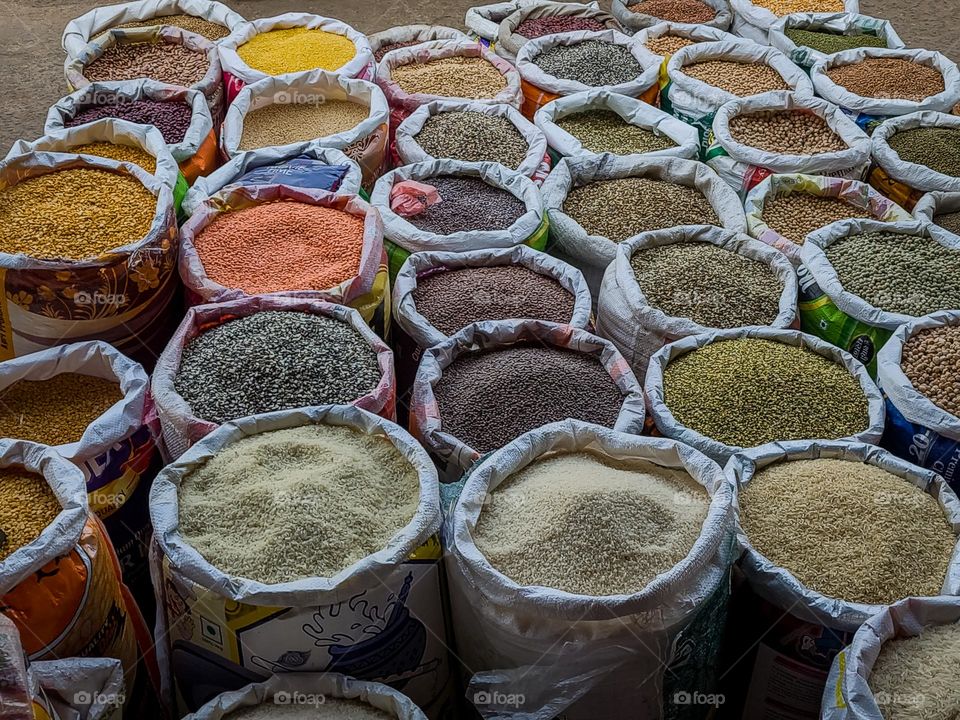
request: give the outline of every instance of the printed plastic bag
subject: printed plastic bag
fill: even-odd
[[[531,121],[539,109],[559,97],[597,89],[583,83],[551,76],[533,62],[538,55],[557,46],[573,46],[589,40],[596,40],[627,48],[643,70],[639,76],[629,82],[602,87],[603,90],[639,99],[651,105],[655,105],[659,89],[657,84],[658,72],[658,58],[632,38],[614,29],[594,32],[581,31],[543,36],[532,40],[523,45],[517,57],[517,69],[521,78],[522,98],[521,112]]]
[[[801,173],[811,175],[822,175],[852,180],[862,180],[870,166],[870,140],[864,132],[839,109],[822,100],[785,91],[775,91],[728,102],[718,109],[714,118],[710,145],[704,159],[743,199],[760,182],[775,173]],[[789,111],[810,113],[822,119],[826,124],[847,146],[845,150],[807,155],[797,155],[769,151],[744,144],[733,137],[729,127],[730,121],[737,116],[762,113],[767,111]]]
[[[395,278],[401,266],[410,253],[424,251],[440,251],[459,252],[471,250],[512,247],[521,244],[526,244],[538,250],[546,249],[548,230],[547,221],[539,191],[530,179],[497,163],[467,163],[451,160],[439,159],[400,167],[384,175],[377,183],[370,202],[379,210],[384,222],[385,247],[387,251],[391,278]],[[510,227],[503,230],[462,231],[446,235],[440,235],[417,228],[390,208],[390,197],[395,184],[409,179],[429,184],[431,178],[439,175],[455,175],[480,178],[492,186],[504,189],[524,201],[527,209]]]
[[[914,218],[920,221],[938,224],[938,218],[942,215],[960,212],[960,192],[950,193],[934,191],[924,194],[913,209]],[[945,232],[955,234],[945,228]]]
[[[67,128],[67,124],[82,111],[92,107],[141,100],[151,100],[167,102],[181,102],[190,106],[192,110],[190,123],[181,142],[167,145],[183,176],[188,184],[213,171],[218,163],[217,140],[210,111],[203,94],[196,90],[190,90],[149,80],[103,83],[93,83],[62,98],[49,108],[43,131],[48,135],[68,129],[73,130],[89,127],[92,123]]]
[[[885,643],[890,640],[917,636],[929,628],[960,622],[960,601],[951,595],[927,598],[908,598],[883,608],[864,623],[854,635],[851,643],[833,661],[823,696],[821,719],[826,720],[883,720],[891,714],[888,705],[895,699],[874,693],[869,683],[873,667]],[[904,688],[904,695],[914,699],[916,711],[935,700],[924,696],[925,687]]]
[[[716,27],[663,21],[637,31],[634,37],[655,55],[661,59],[659,81],[661,89],[668,83],[667,68],[672,53],[663,54],[655,52],[648,46],[648,42],[668,35],[688,39],[695,43],[723,41],[738,42],[747,42],[744,38],[740,38]]]
[[[843,439],[864,443],[877,444],[883,431],[884,417],[883,401],[878,389],[862,364],[851,354],[812,335],[794,330],[748,327],[726,330],[720,330],[683,338],[665,346],[651,357],[644,385],[651,415],[660,434],[691,445],[721,464],[725,464],[735,454],[743,452],[745,448],[725,444],[705,436],[679,423],[666,404],[664,396],[664,371],[672,360],[714,342],[743,338],[755,338],[779,342],[790,346],[806,348],[846,368],[859,383],[868,402],[869,426],[855,436]]]
[[[220,720],[241,709],[265,704],[282,705],[297,704],[320,705],[334,699],[350,699],[383,711],[396,720],[427,720],[426,715],[405,695],[387,685],[356,679],[335,673],[297,673],[273,674],[262,682],[251,683],[237,690],[223,693],[215,697],[194,713],[186,716],[183,720]]]
[[[887,223],[896,222],[909,222],[912,218],[903,208],[882,195],[866,183],[838,178],[800,174],[775,174],[764,179],[747,194],[745,201],[745,209],[749,235],[780,250],[797,266],[800,262],[800,253],[804,238],[798,238],[799,243],[782,235],[774,229],[768,226],[764,219],[765,204],[769,200],[797,193],[823,197],[837,198],[861,210],[864,218],[870,218]]]
[[[444,341],[425,350],[417,372],[410,407],[410,431],[428,451],[439,469],[441,481],[456,482],[478,461],[480,453],[444,430],[434,390],[444,371],[459,356],[465,353],[507,347],[519,343],[535,342],[546,347],[564,348],[598,358],[620,390],[623,399],[614,430],[638,435],[642,432],[645,412],[641,386],[629,365],[612,343],[579,328],[536,320],[507,320],[481,322],[470,325]],[[505,397],[504,413],[510,411]]]
[[[439,25],[412,24],[392,27],[375,33],[368,34],[367,38],[374,56],[374,62],[379,63],[383,55],[389,52],[389,46],[400,45],[407,47],[417,44],[451,40],[456,41],[464,41],[469,40],[468,36],[460,30],[450,27]]]
[[[670,440],[629,435],[574,420],[567,420],[530,431],[482,461],[467,478],[454,510],[445,523],[446,564],[459,654],[473,672],[466,695],[484,718],[524,718],[544,720],[559,716],[573,720],[612,720],[630,716],[655,719],[702,717],[706,708],[690,705],[690,697],[714,697],[715,669],[729,593],[729,569],[733,558],[733,488],[717,465],[695,450]],[[539,586],[521,586],[495,569],[477,546],[473,535],[479,518],[496,487],[543,455],[587,451],[613,462],[651,462],[662,467],[684,470],[710,495],[710,506],[699,537],[687,557],[635,594],[592,597]]]
[[[818,96],[838,106],[869,134],[885,119],[922,111],[950,112],[960,100],[960,70],[956,64],[941,53],[922,49],[901,49],[859,48],[835,53],[815,63],[810,69],[810,78]],[[868,58],[894,58],[936,69],[943,75],[945,91],[918,101],[890,98],[875,98],[857,95],[835,83],[826,73],[832,68],[859,62]]]
[[[735,640],[745,647],[734,648],[743,663],[753,667],[747,708],[743,716],[752,720],[789,709],[798,717],[817,717],[831,662],[862,624],[883,610],[883,606],[866,604],[826,596],[802,584],[788,569],[776,565],[754,548],[738,521],[738,543],[742,552],[739,566],[746,578],[746,588],[731,599],[731,623],[746,619],[744,632]],[[751,481],[757,471],[779,461],[827,458],[872,465],[898,476],[937,499],[944,513],[944,519],[956,532],[960,531],[960,502],[942,479],[934,473],[914,466],[877,447],[859,443],[816,440],[773,443],[736,455],[726,467],[725,473],[741,492]],[[945,594],[960,594],[960,551],[955,547],[943,588]],[[813,647],[796,638],[808,638]]]
[[[891,232],[930,237],[945,246],[960,249],[960,239],[935,226],[914,221],[893,223],[856,219],[835,222],[811,234],[801,248],[800,287],[800,311],[803,330],[818,336],[850,353],[867,366],[871,376],[875,376],[877,369],[876,355],[898,327],[914,319],[910,316],[884,310],[873,305],[843,288],[824,251],[833,242],[854,234],[877,231]]]
[[[593,110],[614,112],[630,124],[649,130],[657,135],[664,136],[676,143],[676,147],[625,157],[677,157],[696,160],[699,153],[699,137],[697,130],[641,100],[600,89],[577,93],[554,100],[539,109],[534,118],[536,125],[545,135],[550,148],[558,156],[594,156],[601,154],[586,149],[578,139],[557,125],[557,121],[568,116]]]
[[[516,33],[516,28],[526,20],[562,17],[591,18],[608,29],[623,32],[621,25],[612,15],[594,6],[577,3],[531,3],[519,8],[501,21],[498,27],[495,49],[498,55],[514,63],[520,50],[530,39]]]
[[[765,45],[769,43],[770,29],[775,26],[779,16],[769,9],[759,6],[748,0],[730,0],[731,8],[733,12],[733,21],[731,27],[731,32],[743,37]],[[859,13],[859,0],[843,0],[844,13],[851,14]]]
[[[358,312],[352,308],[309,298],[300,298],[271,295],[245,297],[221,303],[195,306],[187,310],[185,317],[160,357],[151,379],[151,391],[161,429],[167,458],[175,461],[195,444],[218,428],[217,424],[195,416],[189,405],[176,390],[174,384],[180,365],[184,348],[194,338],[226,322],[265,311],[299,312],[330,317],[347,324],[359,333],[376,353],[381,376],[380,383],[370,392],[350,404],[389,419],[395,418],[396,391],[392,352],[386,344],[367,326]]]
[[[729,61],[745,63],[764,63],[777,72],[790,88],[800,95],[813,95],[813,88],[806,74],[779,51],[767,46],[741,40],[741,41],[704,42],[683,48],[671,56],[666,66],[666,82],[661,89],[660,104],[662,109],[699,130],[701,138],[701,151],[705,154],[709,146],[714,117],[720,106],[740,98],[726,91],[685,74],[683,70],[685,65],[711,61]]]
[[[802,30],[848,36],[868,35],[884,39],[888,48],[898,49],[905,47],[903,42],[889,21],[855,13],[794,13],[779,18],[769,29],[769,44],[786,54],[794,63],[805,69],[809,69],[817,62],[826,59],[829,55],[808,46],[797,46],[784,32],[788,30]]]
[[[241,59],[237,51],[242,45],[260,33],[291,28],[303,28],[328,32],[343,36],[353,42],[357,53],[342,66],[329,72],[335,75],[349,78],[372,79],[374,72],[373,54],[366,36],[341,21],[312,14],[296,12],[290,12],[272,17],[256,19],[242,24],[220,43],[219,50],[228,102],[232,103],[244,86],[272,76],[252,68]],[[303,73],[287,73],[276,76],[281,79],[289,79]]]
[[[243,185],[282,184],[286,186],[310,190],[326,190],[346,195],[357,195],[361,190],[361,171],[359,165],[340,150],[318,146],[314,143],[304,143],[299,145],[282,148],[268,148],[241,152],[208,176],[198,178],[184,199],[182,208],[186,217],[192,216],[204,201],[223,190]],[[320,171],[321,165],[336,171],[335,175]]]
[[[617,20],[627,29],[634,32],[639,31],[664,22],[662,18],[629,9],[635,4],[641,0],[635,0],[631,2],[627,0],[612,0],[612,11]],[[716,28],[722,31],[728,30],[733,20],[733,16],[727,0],[703,0],[703,2],[714,10],[716,14],[712,19],[695,25],[699,28]]]
[[[550,172],[550,160],[547,154],[547,141],[540,129],[528,120],[516,109],[508,105],[492,105],[470,101],[450,100],[435,100],[420,107],[404,120],[396,130],[396,165],[398,166],[438,159],[426,153],[417,142],[416,137],[430,118],[443,112],[468,111],[507,119],[523,137],[528,146],[526,155],[518,166],[510,169],[541,183]]]
[[[223,26],[232,31],[246,20],[222,3],[211,0],[134,0],[136,1],[97,7],[67,23],[62,36],[62,46],[67,55],[73,58],[78,57],[88,44],[102,33],[116,26],[130,22],[139,21],[157,18],[157,25],[162,25],[162,17],[174,14],[183,14],[195,16]]]
[[[871,146],[874,163],[869,176],[870,184],[906,209],[911,210],[924,193],[933,191],[960,193],[960,178],[940,173],[924,165],[903,160],[889,145],[889,140],[898,133],[918,128],[960,128],[960,117],[951,114],[931,112],[918,112],[886,120],[875,129],[871,138]]]
[[[885,397],[887,417],[886,426],[881,444],[895,454],[943,476],[954,490],[960,490],[960,465],[956,462],[960,449],[960,419],[936,405],[916,387],[906,375],[901,366],[903,347],[909,339],[926,330],[960,324],[960,311],[942,311],[913,320],[899,327],[880,351],[877,358],[877,382]]]
[[[787,258],[779,251],[743,234],[710,225],[679,227],[644,233],[619,244],[616,250],[616,257],[606,270],[600,290],[597,314],[597,333],[613,342],[631,365],[637,377],[645,377],[649,357],[664,345],[682,337],[710,332],[713,328],[705,327],[688,318],[667,315],[664,311],[649,303],[631,265],[633,254],[644,249],[685,242],[708,243],[763,263],[771,269],[783,286],[777,317],[769,324],[773,328],[789,328],[799,324],[797,312],[797,281],[794,269]],[[724,304],[737,304],[737,297],[718,299]],[[705,298],[711,304],[718,302],[717,298]]]
[[[226,424],[202,440],[157,477],[150,497],[155,533],[152,560],[159,607],[157,633],[165,693],[175,693],[180,712],[200,712],[196,719],[220,717],[198,709],[219,693],[282,672],[282,681],[270,681],[253,695],[272,688],[294,690],[302,673],[339,672],[362,679],[391,682],[433,717],[439,717],[449,693],[448,643],[441,601],[439,532],[441,519],[436,471],[425,451],[400,426],[354,407],[330,405],[243,418]],[[420,486],[420,504],[411,522],[396,534],[384,548],[357,561],[331,577],[315,577],[273,584],[230,575],[205,560],[179,533],[178,489],[185,475],[240,439],[272,431],[315,424],[343,426],[390,441],[417,470]],[[240,701],[251,696],[242,690],[228,698]],[[217,668],[216,674],[198,673],[200,667]],[[225,642],[210,643],[211,631]],[[332,691],[321,683],[314,692]]]
[[[596,299],[605,270],[616,256],[617,243],[609,238],[589,234],[581,225],[562,210],[570,190],[593,182],[631,177],[645,177],[697,188],[707,199],[716,213],[722,226],[735,232],[746,232],[746,223],[741,203],[732,189],[719,178],[714,171],[703,163],[679,158],[650,158],[643,156],[620,157],[608,155],[565,158],[560,161],[545,183],[542,189],[543,202],[550,221],[551,254],[568,262],[583,273]]]
[[[229,109],[221,131],[221,151],[228,161],[244,151],[240,148],[246,114],[273,104],[300,103],[322,103],[330,101],[351,101],[369,108],[368,116],[350,130],[309,141],[313,144],[341,150],[359,164],[363,173],[363,186],[371,188],[386,166],[387,154],[389,109],[382,91],[373,83],[317,71],[310,73],[274,78],[270,77],[247,86],[237,94]],[[283,153],[302,143],[294,143],[269,147],[271,151]]]

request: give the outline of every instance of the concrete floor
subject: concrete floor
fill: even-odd
[[[4,107],[0,116],[0,157],[17,138],[32,139],[41,134],[47,108],[66,91],[62,69],[63,56],[59,38],[66,22],[100,3],[53,0],[0,0],[0,77],[6,86]],[[285,0],[224,0],[235,10],[249,19],[293,11],[305,11],[339,18],[363,32],[373,32],[396,25],[421,22],[462,27],[465,9],[485,0]],[[960,62],[960,38],[953,27],[953,18],[941,0],[861,0],[861,12],[890,19],[908,46],[938,49]]]

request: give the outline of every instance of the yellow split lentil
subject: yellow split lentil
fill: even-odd
[[[95,257],[143,238],[149,232],[158,201],[139,181],[125,174],[86,168],[71,168],[29,178],[0,191],[0,252],[43,258],[80,260]]]
[[[0,437],[20,439],[55,446],[79,441],[88,426],[123,397],[119,383],[114,380],[75,373],[64,373],[39,381],[21,380],[0,391]]]
[[[238,56],[251,68],[269,75],[277,75],[314,69],[337,70],[353,58],[356,54],[356,47],[350,39],[342,35],[321,30],[300,27],[267,31],[256,35],[237,49]]]
[[[141,148],[107,142],[94,142],[72,148],[71,152],[109,158],[119,161],[132,163],[152,174],[156,169],[156,158]]]
[[[751,0],[755,5],[767,9],[779,16],[795,13],[808,12],[844,12],[844,0]]]
[[[59,502],[44,478],[38,474],[15,466],[0,470],[0,561],[4,560],[21,548],[37,539],[43,530],[54,521],[62,508]]]

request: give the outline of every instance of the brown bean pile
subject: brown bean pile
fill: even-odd
[[[943,213],[936,214],[933,219],[933,223],[953,233],[960,234],[960,211],[957,212]]]
[[[904,373],[916,389],[930,399],[935,405],[956,416],[960,416],[960,325],[947,326],[923,330],[910,337],[903,345],[901,365]]]
[[[818,196],[803,192],[794,192],[765,199],[762,215],[762,219],[771,229],[798,245],[802,245],[809,234],[833,222],[848,219],[870,217],[868,212],[838,198],[830,196]]]
[[[412,63],[396,67],[391,70],[391,77],[403,91],[413,94],[420,93],[446,97],[487,98],[494,97],[506,87],[507,83],[506,79],[494,65],[480,57],[455,56],[431,60],[424,63]]]
[[[202,18],[185,14],[171,14],[173,15],[158,16],[144,20],[128,22],[114,27],[121,28],[129,28],[165,25],[177,27],[200,35],[210,40],[219,40],[230,34],[229,28]]]
[[[858,96],[882,99],[899,99],[919,102],[926,98],[944,91],[945,86],[942,74],[937,69],[897,58],[867,58],[859,62],[835,67],[828,70],[826,74],[835,84]]]
[[[163,42],[154,43],[145,42],[141,43],[119,43],[106,49],[102,56],[96,59],[84,68],[83,74],[90,82],[130,80],[148,78],[171,84],[189,87],[198,83],[204,78],[210,64],[205,53],[193,51],[180,44]]]
[[[626,6],[631,12],[641,13],[664,20],[672,22],[694,24],[708,22],[716,17],[716,10],[701,0],[643,0],[637,3]]]
[[[796,155],[812,155],[845,150],[848,146],[840,136],[830,128],[824,119],[810,112],[798,111],[764,111],[736,116],[729,121],[729,129],[733,139],[745,145],[769,152]]]
[[[685,47],[695,44],[697,41],[673,35],[664,35],[660,37],[649,39],[645,44],[650,51],[658,55],[671,55],[676,52]]]
[[[790,87],[778,72],[768,65],[760,62],[741,62],[721,60],[694,63],[681,68],[682,73],[732,94],[741,97],[777,90],[789,90]]]
[[[36,540],[45,528],[56,519],[62,508],[56,497],[43,477],[20,467],[9,467],[0,470],[0,561],[4,560],[22,547]]]

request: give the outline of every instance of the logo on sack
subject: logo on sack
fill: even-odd
[[[474,705],[479,706],[509,707],[518,708],[525,704],[525,695],[517,693],[504,693],[497,691],[480,691],[474,694],[473,701]]]
[[[297,691],[281,691],[276,692],[273,699],[274,704],[279,705],[308,705],[317,706],[325,704],[326,698],[324,694],[305,693]]]
[[[73,301],[76,305],[83,306],[120,306],[128,304],[127,295],[118,293],[104,293],[97,291],[93,292],[79,291],[73,295]]]
[[[674,705],[684,705],[688,706],[692,705],[718,707],[726,702],[724,694],[710,694],[699,692],[678,691],[674,693],[672,700]]]

